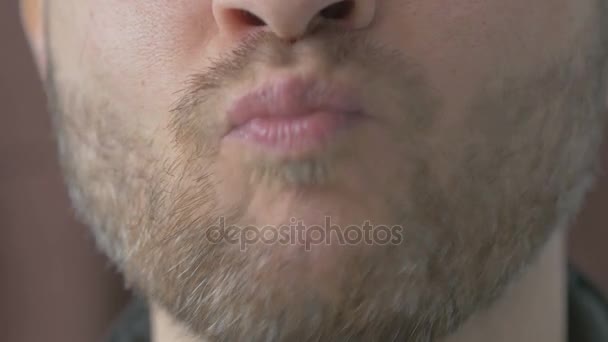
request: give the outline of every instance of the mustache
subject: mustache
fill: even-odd
[[[312,51],[325,67],[329,68],[341,65],[346,62],[370,64],[370,59],[382,55],[391,57],[382,59],[395,59],[396,52],[374,43],[364,34],[333,30],[311,35],[294,43],[288,42],[279,38],[272,33],[262,31],[249,35],[232,50],[210,59],[211,63],[206,71],[194,74],[188,77],[185,88],[181,92],[181,97],[175,104],[172,111],[179,113],[187,112],[201,103],[205,100],[205,95],[239,80],[256,64],[284,67],[295,63],[299,54],[304,50]]]
[[[420,123],[430,122],[429,107],[436,107],[436,98],[432,88],[428,85],[423,67],[407,56],[405,52],[386,46],[364,32],[342,30],[335,28],[327,28],[317,31],[295,42],[289,42],[281,39],[270,32],[262,31],[248,36],[233,49],[212,59],[209,67],[204,71],[190,75],[185,82],[185,87],[178,93],[179,97],[170,110],[172,115],[169,129],[173,131],[178,145],[197,144],[197,153],[211,141],[219,140],[219,133],[222,129],[220,120],[215,120],[205,111],[213,110],[225,95],[224,90],[251,75],[256,66],[267,66],[284,69],[297,64],[308,58],[313,58],[317,67],[330,76],[337,72],[347,72],[350,79],[366,84],[365,92],[372,98],[381,99],[386,103],[395,103],[399,109],[410,113],[408,120],[415,119]],[[377,108],[378,113],[386,108]]]
[[[265,65],[280,68],[296,64],[301,55],[313,56],[321,62],[322,67],[328,70],[338,67],[343,68],[347,65],[355,65],[360,68],[367,69],[381,65],[386,69],[400,65],[399,69],[406,70],[402,65],[405,58],[397,51],[375,42],[365,34],[334,29],[314,32],[305,38],[293,43],[281,39],[272,33],[262,31],[251,35],[246,38],[230,51],[211,59],[210,66],[203,72],[193,74],[185,81],[186,87],[179,92],[180,96],[170,111],[178,115],[190,112],[195,108],[206,102],[215,92],[241,80],[256,65]]]

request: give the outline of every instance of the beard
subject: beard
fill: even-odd
[[[185,324],[192,332],[213,341],[307,341],[328,340],[378,341],[387,340],[432,341],[455,330],[473,313],[490,305],[532,260],[555,230],[563,229],[575,215],[596,171],[604,122],[603,93],[604,51],[596,40],[555,64],[522,77],[505,76],[484,84],[467,107],[467,112],[447,130],[441,124],[444,114],[440,94],[435,94],[425,79],[424,68],[398,53],[354,34],[322,33],[316,34],[295,47],[263,34],[251,38],[230,54],[223,56],[205,73],[194,75],[170,114],[165,131],[171,140],[162,140],[136,130],[126,122],[127,112],[106,90],[88,90],[60,77],[60,66],[51,61],[48,89],[62,164],[72,200],[79,216],[92,228],[101,249],[115,262],[131,286]],[[360,129],[316,156],[288,161],[238,152],[226,153],[218,135],[224,96],[259,64],[288,68],[298,64],[304,56],[317,58],[322,69],[336,78],[347,76],[366,85],[363,101],[370,113],[383,113],[378,127]],[[308,225],[328,215],[340,227],[365,221],[403,227],[403,240],[395,244],[318,245],[306,251],[301,245],[255,244],[244,250],[229,242],[211,243],[208,231],[220,221],[232,226],[283,224],[290,218],[306,218]],[[266,205],[283,213],[266,221],[250,211],[261,189],[269,193]],[[324,215],[311,214],[302,207],[323,208]]]

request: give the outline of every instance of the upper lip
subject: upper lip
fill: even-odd
[[[349,90],[345,87],[326,81],[310,80],[299,78],[287,78],[273,82],[269,82],[245,94],[236,100],[229,108],[227,114],[229,126],[228,132],[254,119],[266,117],[291,117],[302,116],[321,111],[333,112],[352,115],[361,115],[362,111],[354,92]]]

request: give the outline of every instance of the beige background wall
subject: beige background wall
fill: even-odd
[[[127,297],[118,278],[100,255],[95,252],[86,229],[73,220],[56,161],[55,145],[50,129],[49,118],[45,111],[44,98],[20,29],[16,0],[0,0],[0,341],[13,342],[79,342],[96,341]],[[608,230],[605,225],[608,220],[608,177],[604,177],[598,189],[593,195],[573,234],[572,243],[573,260],[578,264],[608,293]]]

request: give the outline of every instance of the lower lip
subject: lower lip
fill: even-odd
[[[312,151],[320,148],[328,142],[341,130],[347,127],[357,117],[351,113],[346,113],[323,111],[319,111],[300,116],[262,117],[253,119],[233,129],[226,137],[254,144],[265,149],[286,153],[303,153]]]

